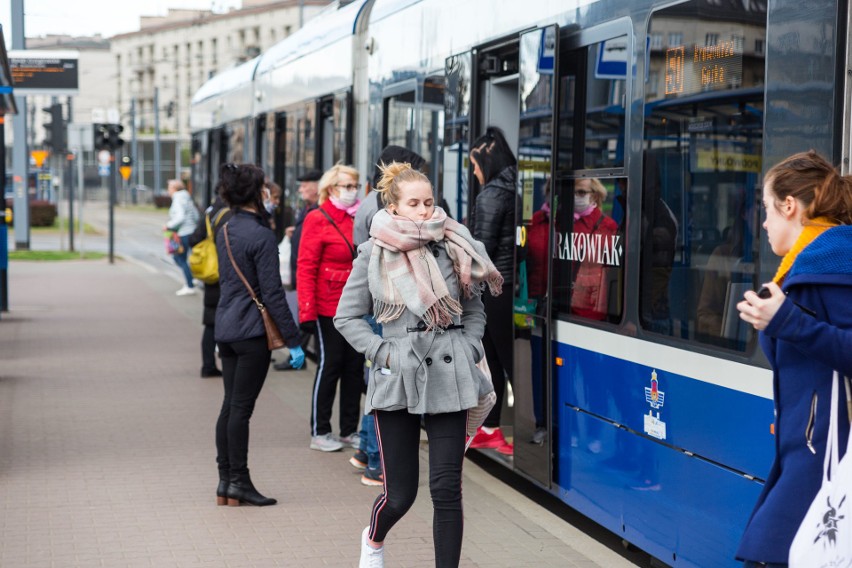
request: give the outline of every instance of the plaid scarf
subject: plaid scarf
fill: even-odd
[[[467,298],[480,293],[486,283],[494,296],[502,291],[503,278],[493,265],[481,242],[474,240],[466,227],[449,218],[441,207],[435,207],[432,217],[418,223],[404,217],[393,215],[384,209],[377,212],[372,221],[370,232],[374,243],[368,269],[368,282],[374,305],[374,315],[378,324],[398,319],[407,308],[421,318],[429,330],[452,325],[454,315],[461,315],[463,309],[458,299],[451,297],[435,257],[425,244],[444,240],[447,254],[459,279],[462,293]]]

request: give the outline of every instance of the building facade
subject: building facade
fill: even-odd
[[[125,129],[125,139],[129,139],[131,107],[135,105],[135,123],[141,147],[137,157],[140,176],[138,183],[157,189],[157,180],[145,173],[154,168],[148,146],[154,139],[155,121],[159,120],[161,147],[161,186],[170,177],[178,176],[189,167],[189,108],[192,97],[204,82],[217,73],[251,59],[289,35],[328,4],[328,0],[244,0],[242,8],[223,13],[200,10],[170,9],[168,15],[161,17],[142,17],[139,31],[116,35],[109,39],[115,88],[113,106],[120,111]]]

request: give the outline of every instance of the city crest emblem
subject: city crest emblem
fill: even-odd
[[[645,387],[645,399],[650,405],[652,409],[658,410],[664,405],[665,393],[659,390],[657,375],[656,371],[653,369],[651,376],[651,387]]]

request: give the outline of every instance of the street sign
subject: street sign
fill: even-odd
[[[36,166],[40,168],[49,154],[49,152],[42,150],[34,150],[30,152],[32,157],[35,162]]]
[[[9,50],[8,54],[10,70],[14,87],[14,95],[35,95],[70,96],[77,95],[79,90],[78,81],[78,67],[79,53],[75,51],[20,50]]]
[[[109,164],[103,165],[105,164],[99,164],[98,169],[98,175],[101,177],[109,177],[110,175],[110,166]]]

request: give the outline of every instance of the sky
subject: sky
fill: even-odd
[[[100,33],[103,37],[139,30],[140,16],[165,15],[169,8],[212,9],[217,12],[222,12],[231,7],[239,7],[242,0],[24,0],[25,32],[26,37],[36,37],[51,34],[66,34],[76,36],[90,36]],[[11,48],[11,0],[0,0],[0,19],[8,48]]]

